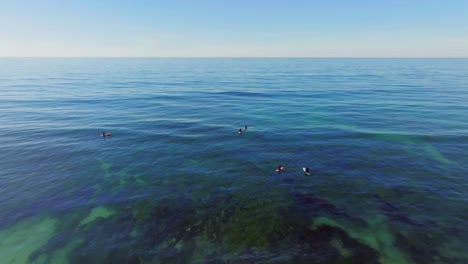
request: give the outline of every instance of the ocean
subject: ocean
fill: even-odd
[[[468,263],[468,59],[426,59],[186,58],[0,58],[0,263],[11,263]],[[304,174],[302,167],[310,167],[310,175]],[[279,165],[285,166],[283,172],[274,172]],[[103,132],[113,133],[111,137],[100,137]]]

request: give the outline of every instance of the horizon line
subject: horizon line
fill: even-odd
[[[59,58],[136,58],[163,58],[186,59],[237,59],[296,59],[468,59],[468,55],[467,57],[323,57],[301,56],[0,56],[0,58]]]

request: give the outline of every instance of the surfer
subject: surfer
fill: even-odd
[[[283,169],[284,171],[284,167],[280,164],[276,170],[276,172],[280,173]]]
[[[246,124],[245,126],[245,130],[247,130],[248,126]]]
[[[238,130],[238,134],[241,135],[243,132],[241,128]]]
[[[304,167],[303,170],[305,174],[309,175],[310,174],[309,167]]]
[[[104,130],[101,135],[101,136],[105,138],[111,136],[113,135],[110,133],[106,133]]]

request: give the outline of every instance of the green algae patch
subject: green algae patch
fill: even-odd
[[[55,228],[56,220],[51,218],[45,218],[43,219],[25,220],[7,229],[0,231],[0,259],[2,263],[29,263],[29,256],[34,252],[46,244],[53,236],[55,232]]]
[[[348,258],[352,256],[352,251],[344,247],[343,243],[340,239],[334,238],[333,238],[330,243],[334,248],[338,250],[338,251],[343,257]]]
[[[452,161],[448,159],[440,152],[434,147],[433,146],[429,144],[425,144],[424,147],[424,149],[426,152],[433,160],[438,162],[442,164],[454,165],[458,163]]]
[[[211,232],[208,225],[207,232],[208,238],[213,233],[218,236],[223,245],[228,251],[233,252],[246,249],[258,250],[268,247],[271,243],[279,240],[286,225],[283,218],[280,213],[284,209],[289,205],[280,194],[273,197],[267,197],[252,199],[247,199],[244,197],[236,197],[237,202],[234,202],[235,206],[229,215],[222,212],[220,216],[212,219],[214,225],[218,226],[220,232]]]
[[[343,230],[351,237],[379,252],[381,263],[413,263],[407,256],[395,247],[394,242],[395,239],[385,221],[386,221],[384,217],[376,217],[367,221],[369,227],[348,227],[333,220],[325,217],[317,217],[314,221],[311,227],[312,230],[316,230],[320,225],[327,225],[339,228]]]
[[[397,143],[405,145],[404,150],[409,154],[419,157],[429,157],[434,160],[442,164],[456,164],[456,163],[448,159],[441,153],[432,145],[419,139],[410,136],[395,134],[378,134],[373,136],[374,138],[385,141],[390,142]],[[422,154],[422,153],[411,148],[409,147],[421,147],[423,151],[427,156]]]
[[[194,240],[195,240],[195,247],[193,255],[191,256],[190,263],[207,263],[210,255],[214,253],[217,249],[216,244],[201,236],[197,236]]]
[[[110,163],[104,162],[101,161],[100,164],[100,168],[104,173],[104,177],[106,177],[106,178],[110,176],[111,176],[110,170],[112,166]]]
[[[57,264],[68,263],[69,261],[69,255],[84,242],[82,241],[84,240],[78,239],[70,243],[59,249],[53,251],[53,252],[50,256],[46,254],[41,255],[38,259],[34,261],[34,263],[41,264]]]
[[[100,206],[91,210],[90,214],[84,219],[81,221],[79,225],[81,226],[86,225],[91,222],[99,218],[107,218],[117,213],[115,211],[102,206]]]
[[[244,209],[237,208],[231,221],[221,227],[222,239],[225,245],[232,249],[242,247],[263,248],[269,245],[269,239],[279,232],[284,228],[282,217],[280,216],[275,207],[265,205],[265,208],[257,207],[246,208]],[[256,210],[261,211],[261,213],[257,213]]]

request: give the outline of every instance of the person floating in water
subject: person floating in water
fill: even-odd
[[[246,124],[245,126],[245,130],[247,130],[248,126]]]
[[[101,136],[105,138],[111,136],[113,135],[110,133],[106,133],[104,130],[101,135]]]
[[[241,135],[243,132],[241,128],[238,130],[238,134]]]
[[[309,175],[310,174],[309,167],[304,167],[303,170],[305,174]]]
[[[284,167],[280,164],[276,170],[276,172],[280,173],[280,172],[284,170]]]

